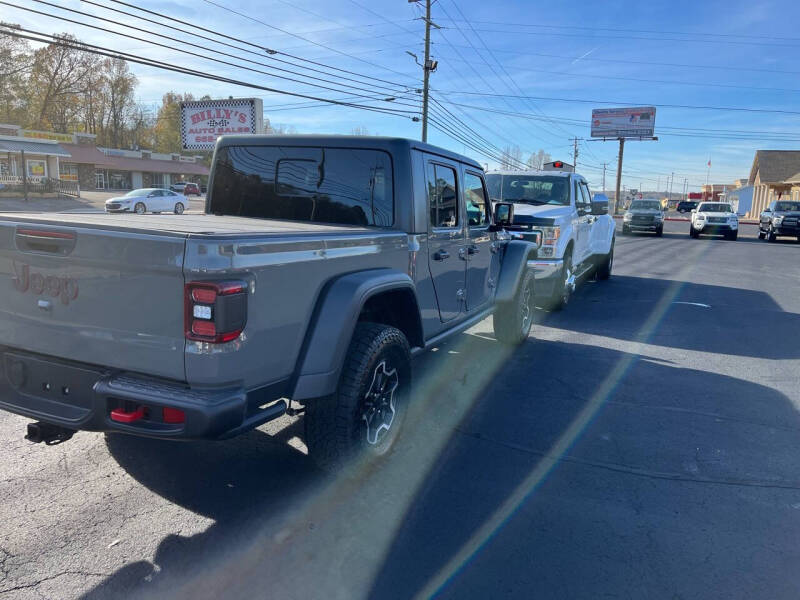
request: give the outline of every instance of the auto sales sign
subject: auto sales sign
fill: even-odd
[[[258,98],[240,99],[188,101],[181,103],[181,136],[183,150],[213,150],[218,137],[225,135],[254,134],[263,132],[263,102]]]

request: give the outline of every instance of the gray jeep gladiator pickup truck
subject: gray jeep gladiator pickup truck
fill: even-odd
[[[358,450],[377,455],[387,452],[397,435],[410,394],[411,357],[493,314],[497,340],[515,345],[528,337],[532,321],[534,273],[527,261],[536,259],[537,241],[516,239],[494,221],[481,166],[470,159],[430,145],[404,139],[325,136],[245,136],[220,138],[214,155],[205,214],[181,215],[0,213],[0,408],[38,420],[28,426],[28,439],[50,443],[67,440],[75,430],[117,432],[169,439],[230,438],[286,413],[304,413],[308,450],[321,465],[335,465]],[[510,222],[514,208],[508,203],[496,209]]]

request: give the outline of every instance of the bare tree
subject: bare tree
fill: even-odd
[[[551,161],[551,156],[542,149],[539,149],[536,153],[532,153],[528,159],[527,164],[529,169],[534,170],[542,170],[544,164]]]
[[[522,154],[518,145],[508,145],[503,149],[503,153],[501,159],[501,169],[511,170],[518,169],[520,164],[522,164]]]

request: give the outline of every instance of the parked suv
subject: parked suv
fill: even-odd
[[[796,201],[774,201],[760,214],[759,229],[759,239],[766,239],[770,242],[775,242],[778,236],[790,236],[795,237],[800,243],[800,202]]]
[[[213,158],[206,213],[188,220],[166,215],[147,215],[135,220],[116,214],[0,213],[0,364],[7,376],[0,377],[0,408],[38,420],[29,426],[29,438],[38,441],[65,440],[76,430],[109,431],[167,439],[228,439],[287,413],[304,414],[306,443],[312,456],[323,466],[335,466],[358,451],[379,456],[391,449],[412,396],[412,358],[493,314],[495,336],[501,343],[518,344],[528,337],[533,318],[535,243],[513,238],[495,221],[479,163],[437,147],[405,139],[351,136],[247,136],[220,137]],[[509,225],[514,205],[501,203],[496,206]]]
[[[678,213],[683,213],[690,212],[698,207],[698,201],[680,201],[677,205],[677,209],[676,209]]]
[[[587,274],[596,273],[597,279],[609,279],[612,270],[615,236],[614,219],[608,214],[608,198],[601,194],[591,195],[586,181],[581,175],[566,171],[531,172],[527,171],[496,171],[487,174],[487,182],[492,200],[514,203],[514,223],[516,227],[530,230],[540,229],[543,233],[543,242],[535,262],[537,298],[547,308],[558,310],[566,305],[578,281]]]
[[[689,232],[690,237],[697,238],[702,234],[721,235],[730,240],[736,240],[738,236],[738,217],[734,212],[730,204],[718,202],[702,202],[692,213]]]
[[[665,216],[661,202],[658,200],[649,200],[643,199],[633,201],[623,216],[622,234],[628,234],[632,232],[653,232],[659,237],[663,235],[663,229]]]

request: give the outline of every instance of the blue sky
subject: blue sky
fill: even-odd
[[[711,182],[726,183],[747,175],[756,149],[797,149],[800,145],[800,115],[752,110],[800,112],[800,32],[794,27],[800,16],[800,3],[789,1],[536,2],[436,0],[431,14],[441,29],[434,30],[432,54],[440,66],[430,79],[434,97],[450,112],[495,146],[519,145],[524,157],[541,148],[556,158],[572,161],[572,137],[588,138],[591,108],[613,106],[592,101],[749,108],[750,112],[657,107],[656,141],[626,143],[623,182],[627,187],[665,190],[668,174],[675,172],[674,192],[682,189],[685,177],[694,191],[706,180],[706,163],[711,158]],[[406,50],[423,57],[423,24],[418,6],[403,0],[235,0],[153,2],[144,0],[136,4],[240,39],[385,81],[363,80],[357,83],[321,74],[339,88],[343,82],[355,87],[338,91],[324,90],[156,48],[141,42],[4,7],[2,19],[47,32],[67,31],[86,41],[270,87],[333,98],[362,93],[376,97],[397,96],[397,101],[353,100],[390,109],[414,110],[399,103],[415,103],[422,73]],[[139,80],[139,100],[152,105],[168,90],[216,96],[262,96],[267,119],[290,126],[302,133],[349,133],[354,127],[365,127],[370,133],[419,137],[420,125],[409,118],[335,106],[308,105],[308,101],[133,65]],[[599,189],[603,163],[610,163],[606,186],[612,188],[617,152],[616,142],[581,141],[578,169]],[[467,154],[492,167],[497,163],[433,128],[428,141]],[[120,18],[109,11],[75,0],[54,0],[61,5],[97,15]],[[128,22],[177,39],[192,39],[165,28],[124,17]],[[202,46],[255,57],[195,38]],[[58,14],[56,9],[21,0],[25,6]],[[131,11],[108,0],[98,2]],[[264,65],[290,66],[263,60]],[[116,30],[124,28],[95,22]],[[591,102],[568,102],[556,98]]]

